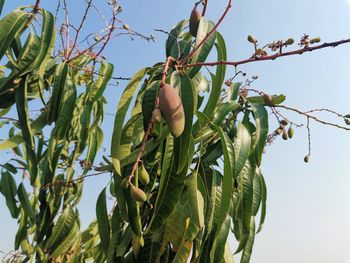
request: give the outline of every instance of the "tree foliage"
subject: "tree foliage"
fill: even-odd
[[[271,137],[269,133],[268,110],[281,105],[286,97],[282,95],[268,96],[260,92],[257,96],[247,96],[247,89],[232,81],[226,81],[226,63],[217,63],[215,70],[208,71],[203,65],[210,53],[216,54],[218,62],[228,60],[225,40],[217,30],[217,24],[201,16],[195,38],[189,33],[188,20],[181,21],[172,29],[165,44],[166,62],[160,62],[140,70],[131,78],[119,100],[116,112],[109,156],[103,156],[104,162],[96,167],[95,160],[104,139],[101,127],[105,114],[105,87],[113,75],[114,65],[94,53],[73,54],[67,50],[64,55],[55,56],[53,50],[56,42],[55,19],[53,13],[35,6],[33,10],[18,8],[0,19],[0,59],[7,62],[1,67],[0,97],[0,126],[10,126],[8,138],[0,141],[0,150],[12,150],[15,156],[1,166],[1,189],[11,216],[19,222],[13,249],[20,251],[13,260],[45,262],[82,262],[89,259],[99,262],[188,262],[233,262],[233,253],[241,253],[241,263],[249,262],[256,234],[261,231],[265,219],[267,192],[261,166],[264,147]],[[179,137],[171,136],[166,120],[156,121],[151,113],[159,106],[159,91],[165,83],[170,84],[179,94],[184,110],[185,128]],[[101,192],[96,203],[96,218],[87,228],[82,230],[77,207],[82,194],[84,178],[91,175],[92,168],[98,173],[111,173],[111,182]],[[30,112],[31,101],[40,101],[43,107],[39,115]],[[227,241],[231,231],[240,245],[232,251]],[[107,209],[107,195],[112,195],[114,202],[112,210]],[[42,18],[41,27],[33,22],[33,18]],[[15,112],[18,119],[6,117]],[[273,136],[279,135],[281,131],[274,131]],[[20,180],[20,169],[24,173]],[[3,4],[0,0],[0,12]]]

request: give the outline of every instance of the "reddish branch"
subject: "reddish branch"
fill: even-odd
[[[100,50],[96,55],[97,58],[102,52],[105,48],[110,39],[113,32],[115,28],[115,23],[117,19],[117,15],[118,9],[117,1],[115,0],[112,1],[114,2],[113,11],[112,22],[110,26],[109,31],[107,35],[106,40],[104,41],[102,46]]]
[[[202,17],[204,17],[206,13],[207,8],[208,0],[205,0],[202,2],[203,4]]]
[[[88,12],[92,5],[92,1],[94,0],[90,0],[86,3],[88,4],[86,8],[82,19],[79,26],[76,31],[75,38],[73,42],[73,44],[71,50],[69,51],[68,58],[70,57],[73,51],[76,47],[80,32],[86,20]]]
[[[228,4],[224,12],[218,21],[215,25],[203,39],[186,57],[182,59],[179,63],[180,66],[187,62],[189,58],[191,58],[194,54],[207,40],[218,27],[221,23],[227,14],[229,10],[232,6],[232,0],[229,0]]]
[[[337,47],[337,46],[345,44],[350,43],[350,38],[348,39],[326,43],[319,45],[311,47],[307,47],[283,53],[277,53],[272,55],[264,56],[255,56],[248,59],[243,60],[239,61],[231,61],[233,62],[227,61],[205,62],[199,62],[191,64],[183,65],[179,65],[178,68],[184,68],[200,66],[206,66],[227,65],[236,66],[240,65],[259,61],[274,60],[280,57],[295,55],[300,55],[304,53],[309,52],[320,49],[330,47]]]

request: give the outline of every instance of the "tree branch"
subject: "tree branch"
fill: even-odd
[[[255,56],[248,59],[243,60],[239,61],[231,61],[233,62],[227,61],[205,62],[199,62],[191,64],[183,65],[179,64],[178,68],[186,68],[200,66],[208,66],[227,65],[236,66],[240,65],[254,62],[270,60],[274,60],[280,57],[290,56],[295,55],[300,55],[304,53],[309,52],[320,49],[331,47],[336,47],[341,45],[350,43],[350,38],[348,39],[326,43],[319,45],[311,47],[307,47],[283,53],[277,53],[272,55],[262,56]]]

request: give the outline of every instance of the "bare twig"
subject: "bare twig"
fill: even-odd
[[[88,0],[87,2],[87,6],[85,10],[84,14],[79,26],[76,30],[75,38],[73,42],[72,47],[68,54],[68,58],[70,57],[77,44],[77,43],[79,36],[81,30],[85,22],[90,8],[93,0]]]
[[[333,123],[322,120],[312,115],[310,115],[310,111],[303,112],[299,110],[288,106],[282,105],[274,105],[273,107],[283,108],[284,109],[288,110],[293,111],[301,115],[305,116],[309,119],[313,119],[315,121],[328,126],[331,126],[345,130],[350,131],[350,127],[347,127],[343,126]]]

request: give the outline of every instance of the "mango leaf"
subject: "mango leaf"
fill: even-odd
[[[142,109],[143,123],[144,131],[146,132],[148,128],[148,125],[152,117],[152,113],[155,108],[155,102],[160,84],[160,81],[153,81],[155,82],[151,82],[145,91],[144,94],[142,101]]]
[[[162,225],[171,213],[175,207],[179,199],[182,192],[184,186],[184,182],[187,170],[186,168],[179,174],[176,173],[177,168],[174,165],[173,155],[174,141],[173,137],[170,134],[167,138],[163,158],[159,188],[155,204],[154,213],[151,220],[149,225],[146,231],[154,232]]]
[[[1,180],[1,191],[4,196],[6,200],[6,204],[13,218],[17,218],[19,214],[19,210],[16,203],[17,203],[16,198],[16,193],[17,189],[15,180],[14,179],[10,173],[6,171],[2,173]]]
[[[255,218],[253,217],[251,217],[250,224],[250,230],[247,242],[242,253],[241,261],[239,262],[244,263],[249,263],[250,261],[251,256],[254,242],[255,236]]]
[[[213,244],[213,248],[211,251],[210,256],[211,262],[215,262],[215,259],[222,259],[224,256],[226,248],[226,243],[228,235],[230,228],[231,218],[228,214],[222,225],[222,227],[217,231],[219,231],[216,238],[215,239]]]
[[[171,30],[165,44],[166,48],[166,55],[167,57],[171,55],[171,51],[174,46],[176,47],[179,36],[188,20],[182,20]]]
[[[15,37],[17,33],[21,32],[22,28],[23,29],[26,24],[25,22],[28,18],[28,14],[22,10],[16,9],[6,16],[0,20],[0,29],[1,27],[0,34],[0,58],[1,60],[6,51]]]
[[[122,131],[121,127],[123,127],[125,117],[132,99],[135,92],[140,82],[149,69],[150,68],[144,68],[135,74],[130,81],[124,91],[121,97],[117,108],[117,112],[115,117],[112,137],[111,148],[112,163],[118,175],[121,175],[120,156],[121,135]]]
[[[236,101],[238,97],[239,91],[241,85],[242,84],[238,82],[236,83],[232,82],[229,87],[228,86],[227,93],[228,101]]]
[[[37,56],[40,51],[40,38],[34,34],[30,33],[19,56],[18,58],[17,67],[20,71],[25,70],[34,60]]]
[[[104,188],[100,194],[97,200],[96,207],[96,214],[97,220],[100,239],[102,248],[105,254],[107,256],[110,239],[110,228],[106,203],[106,188]]]
[[[11,149],[16,147],[20,144],[24,142],[24,139],[21,131],[19,133],[13,136],[9,139],[3,142],[0,142],[0,150],[2,150]],[[47,121],[47,112],[44,112],[40,114],[38,118],[31,123],[31,128],[34,134],[35,134],[42,130],[42,128],[46,125]]]
[[[6,0],[0,0],[0,16],[2,12],[2,11],[5,1]]]
[[[246,98],[251,104],[264,105],[265,105],[265,103],[263,97],[264,96],[251,96]],[[273,95],[272,98],[272,104],[277,105],[283,103],[285,101],[286,97],[285,95]]]
[[[204,62],[208,56],[214,44],[216,37],[216,32],[214,31],[208,38],[204,43],[204,44],[200,46],[196,52],[195,52],[190,60],[190,63],[200,62]],[[213,28],[215,26],[213,22],[207,20],[203,17],[202,17],[199,24],[196,39],[195,46],[196,48]],[[188,77],[192,78],[199,72],[201,67],[197,66],[198,67],[193,67],[188,73]]]
[[[6,169],[8,171],[14,174],[18,173],[17,172],[17,168],[10,163],[6,163],[1,166]]]
[[[21,183],[18,188],[18,197],[22,207],[25,213],[25,216],[29,217],[32,221],[33,222],[35,222],[35,214],[28,198],[27,192],[26,192],[25,188],[22,183]]]
[[[77,222],[74,222],[74,224],[65,238],[58,246],[50,256],[50,258],[53,258],[64,255],[74,244],[78,239],[80,235],[80,232],[79,227]]]
[[[188,191],[188,200],[187,204],[189,205],[191,214],[190,221],[187,229],[184,236],[183,236],[181,244],[177,253],[173,261],[174,262],[187,262],[189,256],[191,252],[193,241],[198,234],[200,230],[204,225],[204,199],[201,193],[197,188],[198,170],[196,170],[187,178],[186,183]]]
[[[29,113],[27,101],[27,80],[21,82],[19,86],[16,90],[16,105],[18,116],[19,122],[22,132],[25,143],[26,154],[26,158],[28,163],[28,168],[30,175],[31,180],[32,184],[35,180],[37,175],[37,163],[36,156],[34,150],[34,146],[33,133],[30,126],[29,117]]]
[[[216,112],[215,111],[213,122],[218,125],[221,125],[222,123],[228,115],[238,108],[239,108],[240,104],[236,102],[232,101],[229,102],[223,103],[222,102],[219,106]]]
[[[255,158],[258,166],[260,166],[263,152],[266,142],[266,140],[268,132],[268,115],[266,110],[264,106],[257,105],[251,108],[253,108],[253,114],[255,119],[256,127],[254,138],[253,140],[254,144]]]
[[[114,68],[113,64],[107,62],[103,59],[102,58],[101,65],[101,66],[98,73],[98,78],[93,83],[89,92],[88,96],[91,101],[95,101],[100,99],[103,94],[108,83],[112,76]]]
[[[259,179],[261,186],[261,211],[259,227],[257,231],[258,234],[262,229],[264,224],[264,223],[266,215],[266,207],[267,195],[267,191],[265,181],[263,176],[261,173],[260,169],[259,168],[257,175]]]
[[[216,69],[216,73],[215,75],[211,73],[210,73],[212,81],[212,85],[211,90],[208,101],[203,111],[203,112],[210,120],[213,116],[216,108],[221,95],[222,89],[222,85],[225,75],[226,67],[223,65],[218,65]],[[217,57],[218,61],[222,60],[226,60],[226,48],[222,38],[220,34],[219,35],[218,42],[216,45],[217,53]],[[198,127],[197,123],[195,131],[197,132]],[[222,118],[218,118],[219,120]]]
[[[36,59],[29,69],[29,70],[38,68],[39,66],[39,74],[42,79],[44,68],[46,65],[45,61],[49,59],[52,55],[51,52],[53,49],[55,42],[55,21],[54,17],[49,11],[43,10],[41,12],[43,19],[41,31],[41,35],[40,39],[41,39],[40,51]]]
[[[63,211],[61,215],[58,219],[52,230],[52,232],[46,244],[46,249],[49,251],[55,251],[60,245],[66,241],[68,236],[74,228],[76,224],[76,216],[71,206],[67,206]]]
[[[236,137],[234,141],[234,147],[236,159],[236,163],[234,175],[237,177],[244,166],[249,156],[250,152],[251,142],[251,138],[250,134],[244,124],[240,123],[239,122],[237,129],[237,133]]]
[[[64,95],[66,81],[68,73],[68,67],[65,61],[58,65],[56,69],[55,76],[52,93],[50,101],[48,106],[49,108],[48,119],[48,123],[50,124],[56,120],[58,116],[61,105]]]
[[[190,142],[192,131],[193,115],[195,107],[194,106],[194,96],[193,87],[190,80],[187,75],[180,76],[179,72],[175,72],[172,74],[172,78],[177,79],[176,83],[179,84],[173,87],[179,90],[185,114],[185,127],[183,132],[177,141],[175,142],[179,144],[179,158],[177,166],[177,173],[180,173],[184,168],[187,162],[189,152]]]
[[[100,127],[96,127],[90,134],[88,151],[87,155],[85,159],[86,161],[86,165],[83,174],[85,174],[91,169],[92,165],[94,162],[96,155],[102,144],[103,140],[103,132],[101,128]]]

